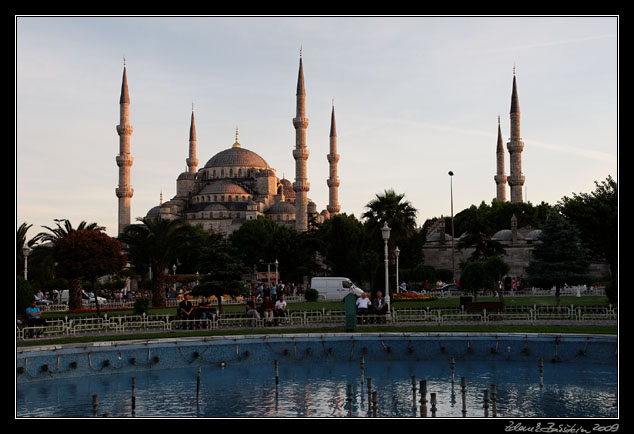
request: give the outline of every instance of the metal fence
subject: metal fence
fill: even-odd
[[[228,313],[209,319],[182,320],[175,315],[132,315],[104,316],[100,318],[69,318],[48,320],[46,326],[16,326],[16,336],[18,340],[40,337],[59,337],[91,334],[104,335],[135,333],[147,331],[186,331],[193,330],[280,327],[343,326],[346,321],[345,311],[331,311],[323,309],[310,311],[290,311],[285,317],[275,318],[271,321],[238,313]],[[389,324],[394,325],[441,324],[494,324],[498,323],[529,324],[554,322],[563,320],[577,323],[603,321],[609,323],[618,320],[618,308],[614,306],[603,307],[595,306],[564,306],[559,308],[551,306],[526,306],[522,307],[508,307],[502,312],[467,312],[461,308],[434,309],[426,308],[396,308],[386,315],[357,315],[357,324]]]

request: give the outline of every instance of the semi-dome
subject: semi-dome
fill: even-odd
[[[261,168],[268,168],[268,165],[264,159],[254,152],[244,148],[236,146],[233,147],[220,152],[214,156],[206,163],[205,168],[224,167],[238,167]]]
[[[200,195],[209,194],[248,194],[248,192],[241,186],[234,183],[220,180],[209,183],[199,193]]]

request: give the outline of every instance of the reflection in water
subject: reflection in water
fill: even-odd
[[[617,417],[617,367],[601,364],[562,363],[545,365],[544,387],[539,388],[539,372],[534,363],[514,362],[473,362],[455,363],[455,383],[451,384],[451,370],[446,362],[365,362],[365,377],[363,382],[358,362],[279,362],[280,385],[276,386],[272,366],[239,364],[224,367],[202,366],[200,392],[196,397],[197,368],[147,371],[143,373],[100,375],[78,379],[54,380],[30,384],[18,384],[16,405],[17,417],[92,417],[92,395],[99,395],[99,417],[105,413],[112,417],[131,417],[131,381],[136,378],[136,417],[143,417],[348,417],[347,385],[352,385],[352,414],[355,418],[368,416],[368,379],[372,379],[372,388],[378,392],[378,417],[405,417],[420,416],[420,403],[414,411],[411,379],[427,381],[427,401],[433,391],[437,398],[437,417],[463,417],[460,379],[465,376],[467,385],[466,398],[467,417],[483,417],[483,391],[495,383],[497,391],[496,411],[498,417]],[[427,415],[432,416],[428,406]]]

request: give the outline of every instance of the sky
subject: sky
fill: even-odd
[[[154,206],[175,196],[177,175],[185,171],[192,104],[196,121],[199,170],[215,154],[233,145],[237,127],[241,146],[261,155],[279,176],[294,181],[295,111],[298,67],[301,50],[306,91],[309,198],[323,211],[328,203],[328,165],[330,118],[334,100],[337,129],[340,211],[360,218],[368,202],[389,188],[404,196],[416,208],[419,226],[430,218],[450,215],[452,195],[454,214],[472,205],[491,202],[496,193],[495,181],[498,115],[505,146],[510,134],[509,114],[514,70],[516,75],[521,116],[522,166],[525,202],[555,204],[565,196],[590,192],[609,175],[618,181],[618,102],[619,22],[617,16],[189,16],[15,16],[15,225],[30,224],[27,240],[58,219],[69,219],[75,228],[82,221],[99,223],[110,236],[117,236],[118,134],[120,89],[125,58],[130,98],[131,150],[132,224]],[[510,173],[509,154],[505,154],[506,175]]]

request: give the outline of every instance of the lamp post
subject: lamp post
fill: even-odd
[[[400,250],[397,245],[394,251],[396,262],[396,292],[400,294],[399,277],[399,260]]]
[[[453,181],[452,183],[454,173],[450,170],[448,173],[450,177],[450,186],[451,208],[451,220],[452,238],[451,242],[452,258],[452,278],[455,283],[455,261],[454,240],[455,236],[454,232],[454,228],[453,205]]]
[[[275,261],[275,267],[276,273],[275,280],[276,288],[278,285],[278,275],[279,277],[278,269],[279,263],[277,259]]]
[[[28,263],[28,257],[31,251],[31,249],[26,245],[25,245],[22,250],[24,258],[24,278],[25,282],[27,279],[28,271],[27,273]]]
[[[174,281],[173,286],[173,291],[176,292],[176,272],[176,264],[174,264],[172,268],[173,272]]]
[[[389,282],[388,267],[389,262],[388,259],[388,242],[390,235],[390,229],[386,222],[384,222],[384,226],[381,229],[382,237],[384,241],[384,248],[385,280],[385,300],[388,306],[388,314],[390,310]]]

